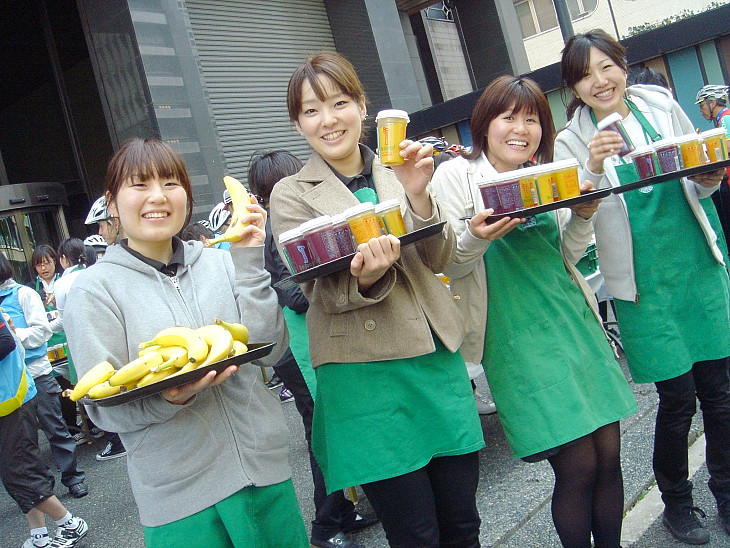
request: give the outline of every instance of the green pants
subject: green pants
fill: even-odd
[[[283,546],[294,548],[308,548],[309,544],[305,527],[293,484],[290,479],[281,483],[264,487],[247,487],[214,505],[188,517],[159,527],[143,527],[146,548],[168,548],[172,546],[179,548],[279,548]]]

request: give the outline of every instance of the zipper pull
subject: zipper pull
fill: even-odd
[[[169,278],[177,290],[180,291],[179,281],[178,280],[177,276],[172,276]]]

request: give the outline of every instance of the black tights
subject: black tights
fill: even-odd
[[[600,428],[591,434],[579,439],[548,459],[555,473],[555,484],[552,499],[552,515],[555,526],[564,548],[590,548],[592,532],[596,548],[619,548],[620,542],[624,494],[620,458],[620,432],[619,423],[615,422]]]

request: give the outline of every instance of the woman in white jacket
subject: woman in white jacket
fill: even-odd
[[[599,206],[595,224],[598,256],[608,293],[612,295],[628,364],[635,382],[654,382],[659,396],[653,459],[654,470],[665,506],[663,522],[677,539],[694,544],[709,542],[709,535],[695,515],[688,472],[688,433],[695,410],[695,393],[701,402],[705,427],[710,488],[716,498],[725,529],[730,533],[730,410],[730,379],[727,368],[730,351],[730,314],[727,270],[707,214],[717,214],[709,197],[722,179],[722,171],[645,187],[637,191],[610,195]],[[623,141],[614,131],[597,131],[596,122],[617,111],[633,143],[637,145],[693,132],[692,124],[668,91],[662,87],[635,85],[627,89],[625,48],[601,29],[572,37],[564,48],[561,64],[563,83],[575,96],[568,108],[569,125],[556,137],[556,159],[576,157],[582,166],[581,179],[593,182],[598,187],[621,186],[627,164],[616,155]]]
[[[487,221],[493,210],[485,209],[476,182],[495,177],[498,173],[522,167],[534,157],[543,162],[552,158],[552,118],[546,97],[532,80],[503,76],[490,83],[477,103],[471,118],[472,154],[441,164],[431,181],[442,208],[459,236],[455,263],[446,271],[470,329],[461,350],[466,361],[483,362],[500,419],[514,456],[532,462],[548,459],[556,475],[552,503],[553,520],[564,547],[589,548],[592,534],[598,547],[619,547],[623,505],[619,421],[636,410],[635,402],[603,331],[592,292],[574,266],[584,252],[593,232],[590,220],[598,203],[581,204],[570,210],[542,213],[526,219]],[[459,219],[471,215],[468,225]]]

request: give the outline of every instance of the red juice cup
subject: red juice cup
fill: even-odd
[[[639,175],[640,179],[645,179],[657,175],[656,165],[654,159],[654,147],[651,145],[644,145],[634,149],[629,155],[636,168]]]
[[[289,265],[290,271],[296,274],[319,265],[310,249],[309,244],[302,234],[302,230],[298,227],[281,233],[279,237],[279,243],[283,248],[285,256]]]
[[[341,256],[349,255],[355,252],[355,243],[353,235],[347,220],[343,214],[339,214],[332,217],[332,225],[334,234]]]
[[[307,241],[311,249],[321,264],[333,261],[341,256],[337,242],[333,230],[331,218],[328,214],[306,222],[301,225],[302,234]]]
[[[676,143],[674,139],[664,139],[654,143],[654,147],[661,171],[661,173],[669,173],[681,170],[682,168],[681,154],[679,145]]]
[[[497,187],[493,181],[479,181],[477,184],[483,199],[485,209],[493,208],[493,214],[500,214],[504,212],[501,205]]]
[[[617,132],[624,142],[623,147],[616,153],[622,157],[630,153],[635,148],[631,140],[622,123],[623,118],[618,112],[613,112],[597,123],[597,127],[598,131],[607,130]]]

